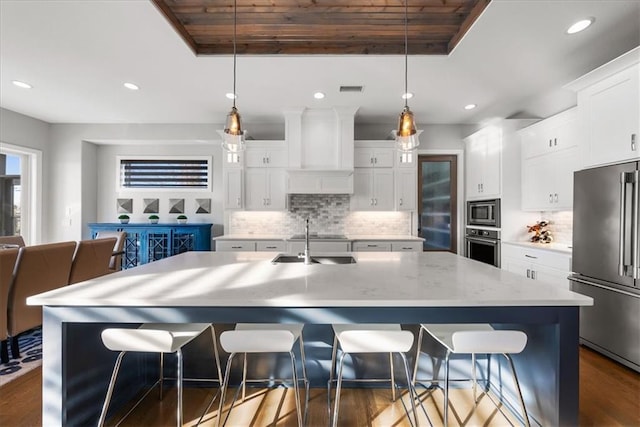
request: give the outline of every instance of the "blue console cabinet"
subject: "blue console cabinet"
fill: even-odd
[[[156,224],[134,223],[125,224],[117,223],[89,223],[92,238],[100,231],[126,231],[126,238],[124,246],[124,253],[122,263],[122,267],[126,269],[188,251],[211,251],[211,223],[177,224]]]

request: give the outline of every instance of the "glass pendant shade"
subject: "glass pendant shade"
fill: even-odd
[[[243,151],[245,147],[244,138],[241,122],[241,117],[235,106],[234,106],[228,114],[224,131],[224,139],[222,144],[224,149],[231,152],[236,152]]]
[[[419,146],[419,142],[413,113],[412,113],[407,105],[405,107],[400,115],[398,125],[398,129],[396,133],[396,148],[400,151],[411,151]]]

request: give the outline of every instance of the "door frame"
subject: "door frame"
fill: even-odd
[[[464,150],[424,149],[418,149],[417,168],[421,169],[420,158],[425,156],[434,157],[455,157],[457,171],[456,172],[455,181],[456,195],[455,199],[456,225],[452,226],[452,230],[455,228],[456,235],[455,240],[455,248],[454,252],[460,255],[464,255],[464,196]],[[414,229],[418,230],[418,222],[421,209],[421,191],[422,187],[421,178],[421,170],[418,170],[417,177],[417,202],[418,204],[415,218]]]

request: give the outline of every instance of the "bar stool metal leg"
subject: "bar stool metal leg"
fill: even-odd
[[[526,427],[530,427],[528,415],[526,408],[521,390],[512,358],[509,354],[503,353],[509,363],[511,370],[513,378],[514,383],[517,391],[522,411],[525,424]]]
[[[447,427],[448,425],[449,399],[448,394],[449,390],[449,386],[450,364],[449,366],[451,352],[448,349],[445,358],[445,386],[444,395],[445,393],[444,400],[444,426]]]
[[[390,376],[391,381],[392,401],[395,402],[396,400],[396,390],[395,383],[394,370],[393,357],[393,353],[389,353]]]
[[[123,357],[125,354],[125,352],[120,352],[116,360],[109,384],[107,393],[99,419],[98,423],[98,427],[103,427],[106,419],[107,412],[113,392],[116,380]]]
[[[225,423],[220,422],[222,421],[224,403],[228,386],[230,374],[231,366],[236,353],[231,353],[228,358],[223,382],[221,392],[220,400],[218,410],[218,414],[217,427],[219,427]],[[213,402],[213,399],[209,405],[210,407]],[[230,408],[229,411],[230,412],[232,408]],[[207,408],[206,413],[209,408]]]
[[[183,424],[183,360],[181,348],[176,351],[177,357],[177,385],[178,403],[177,414],[176,412],[177,419],[177,423],[178,427],[181,427]]]

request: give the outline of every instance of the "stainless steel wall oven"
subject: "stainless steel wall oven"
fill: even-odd
[[[465,256],[469,258],[495,266],[500,268],[500,261],[501,257],[500,248],[500,230],[479,229],[467,227],[465,239]]]

